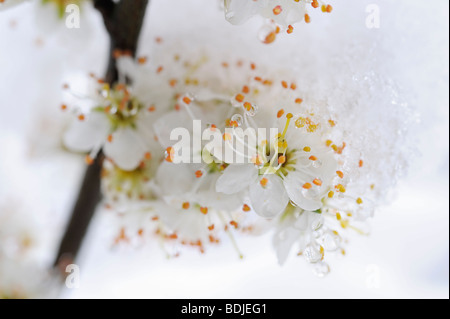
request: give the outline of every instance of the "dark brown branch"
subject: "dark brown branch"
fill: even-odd
[[[149,0],[122,0],[116,3],[111,0],[94,0],[94,7],[102,14],[105,26],[110,38],[110,47],[108,67],[105,77],[105,81],[111,84],[117,81],[118,77],[114,52],[119,50],[135,56],[139,37]],[[87,168],[85,174],[71,217],[64,235],[60,244],[59,250],[55,262],[55,266],[58,266],[64,275],[66,265],[73,263],[77,255],[97,206],[101,198],[100,185],[100,177],[102,162],[102,154],[99,154],[94,163]]]

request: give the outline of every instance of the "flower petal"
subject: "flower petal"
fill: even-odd
[[[287,227],[283,227],[277,231],[273,239],[273,243],[277,256],[279,264],[282,265],[284,264],[288,257],[293,245],[299,237],[301,233],[293,227],[285,226]]]
[[[305,210],[312,211],[318,210],[322,207],[321,196],[320,198],[319,193],[315,194],[315,189],[307,190],[313,194],[310,196],[306,196],[306,190],[302,189],[301,182],[299,182],[300,178],[298,174],[294,174],[290,173],[284,180],[284,186],[289,197],[292,202],[299,207]]]
[[[136,130],[128,127],[126,128],[119,128],[115,133],[114,131],[112,141],[105,144],[104,149],[105,155],[110,158],[123,170],[133,170],[137,168],[143,159],[146,152],[147,151],[144,144],[142,143],[141,138]]]
[[[195,169],[194,165],[188,164],[175,164],[167,162],[163,162],[159,167],[157,172],[155,181],[159,187],[161,195],[162,197],[171,196],[180,196],[185,194],[191,191],[196,180]]]
[[[110,126],[108,119],[102,114],[94,112],[87,116],[86,120],[83,121],[75,120],[63,136],[63,142],[65,146],[74,151],[79,152],[87,152],[106,141],[107,135],[109,134]]]
[[[225,0],[225,16],[227,20],[232,24],[237,25],[245,23],[249,19],[253,16],[258,13],[258,12],[262,7],[262,1],[233,0]]]
[[[216,186],[216,191],[222,193],[228,194],[232,194],[240,192],[247,188],[250,184],[256,182],[258,170],[252,165],[239,165],[231,165],[226,168],[224,172],[217,181]]]
[[[251,202],[254,209],[257,214],[263,217],[272,218],[282,213],[285,209],[289,201],[289,198],[287,194],[282,181],[281,178],[276,175],[263,175],[258,180],[259,182],[251,184],[249,193]],[[260,182],[263,178],[267,179],[267,184],[263,187]]]

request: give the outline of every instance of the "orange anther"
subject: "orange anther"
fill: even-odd
[[[273,8],[273,14],[275,15],[279,15],[282,11],[282,7],[279,5]]]
[[[294,30],[293,26],[291,25],[289,25],[287,31],[285,31],[289,34],[292,34]]]
[[[145,64],[148,60],[148,58],[146,57],[139,57],[138,59],[138,63],[141,64]]]
[[[203,172],[200,170],[198,170],[195,172],[196,178],[201,178],[203,176]]]
[[[260,184],[262,187],[266,187],[268,183],[268,179],[267,178],[263,178],[260,180]]]
[[[237,94],[235,98],[235,100],[241,103],[244,101],[245,98],[246,97],[241,94]]]
[[[185,202],[182,204],[182,208],[186,210],[190,208],[190,203],[189,202]]]
[[[311,20],[309,15],[307,14],[305,14],[304,17],[306,23],[310,23]]]
[[[316,179],[313,180],[313,183],[318,186],[322,186],[322,181],[321,180],[316,178]]]
[[[187,97],[185,97],[182,99],[184,103],[188,105],[192,102],[191,98],[190,98],[186,96]]]
[[[311,189],[312,187],[311,183],[305,183],[303,186],[304,189]]]

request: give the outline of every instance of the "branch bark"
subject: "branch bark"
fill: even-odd
[[[105,26],[110,38],[110,50],[108,60],[108,66],[104,80],[111,85],[115,83],[118,78],[118,74],[114,51],[119,50],[135,56],[141,29],[144,21],[145,13],[149,0],[120,0],[118,3],[111,0],[94,0],[94,6],[101,14],[103,18]],[[100,184],[100,176],[103,158],[101,151],[93,164],[87,167],[79,193],[72,212],[71,218],[68,224],[60,245],[55,261],[55,266],[59,268],[62,274],[65,274],[65,269],[68,264],[74,263],[88,229],[91,220],[98,204],[101,199]]]

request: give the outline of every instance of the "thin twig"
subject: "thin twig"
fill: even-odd
[[[104,80],[112,85],[118,78],[115,56],[114,51],[120,50],[135,56],[137,48],[139,37],[149,0],[123,0],[116,2],[109,0],[94,0],[94,6],[102,15],[106,29],[110,38],[110,47],[108,67]],[[55,261],[55,265],[65,274],[65,268],[68,264],[72,264],[75,260],[97,206],[101,199],[100,184],[100,176],[103,157],[101,152],[94,163],[87,168],[84,177],[73,211],[60,245]]]

